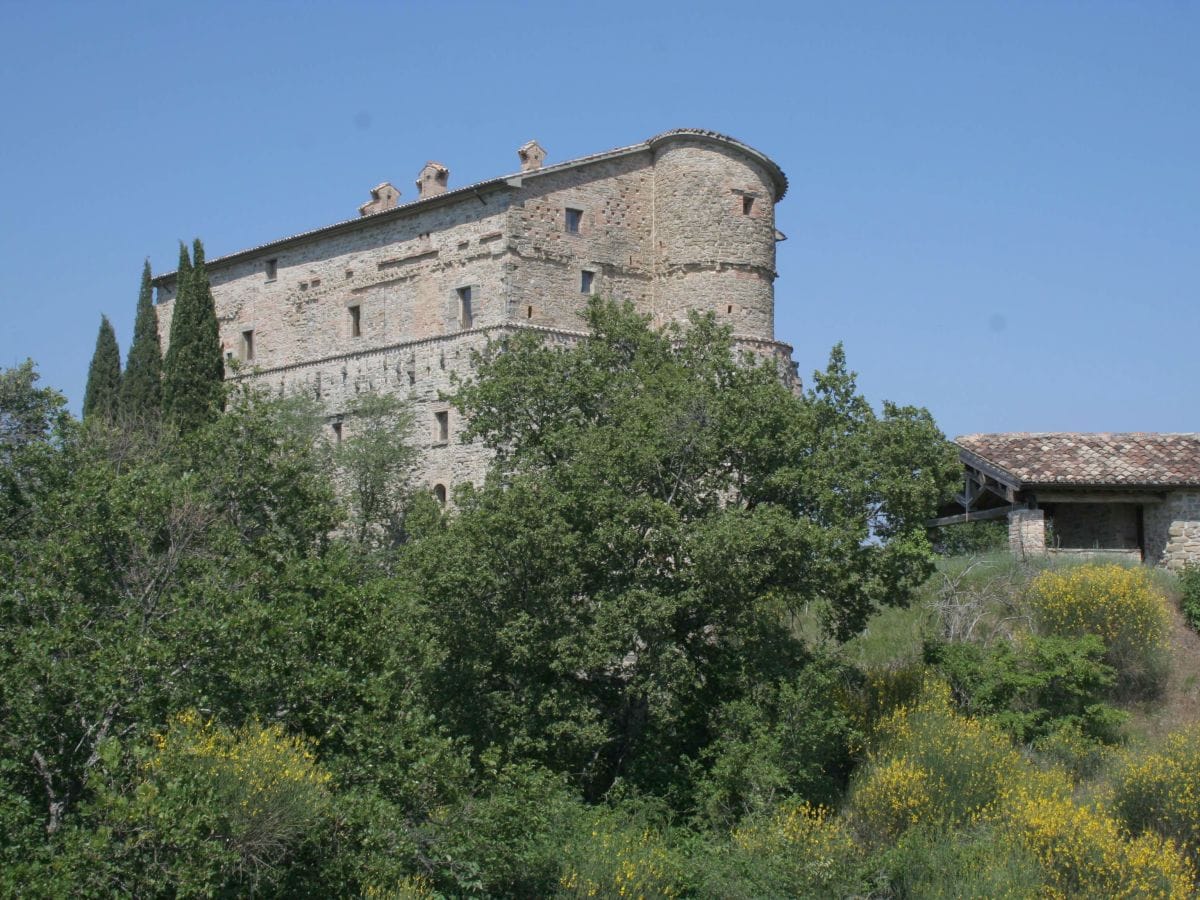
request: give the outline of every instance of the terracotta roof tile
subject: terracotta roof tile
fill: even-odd
[[[955,439],[961,449],[1010,474],[1024,486],[1044,485],[1115,486],[1200,486],[1200,433],[1037,433],[1020,432],[964,435]]]

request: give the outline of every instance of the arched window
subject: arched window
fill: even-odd
[[[447,498],[447,491],[445,485],[441,484],[436,484],[433,489],[433,492],[436,499],[441,505],[445,505]]]

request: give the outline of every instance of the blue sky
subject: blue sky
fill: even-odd
[[[411,199],[413,178],[427,158],[447,163],[454,186],[513,171],[519,144],[536,137],[557,161],[639,141],[673,127],[698,127],[729,133],[775,158],[792,184],[779,208],[777,336],[793,344],[802,374],[822,365],[832,344],[840,339],[868,397],[929,406],[947,434],[996,430],[1197,430],[1200,344],[1200,4],[1180,2],[578,3],[37,3],[0,1],[0,367],[34,357],[45,378],[79,405],[101,311],[109,314],[127,350],[142,258],[150,255],[156,271],[174,268],[178,238],[203,237],[210,257],[353,216],[372,185],[390,179]]]

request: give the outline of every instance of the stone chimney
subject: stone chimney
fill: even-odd
[[[416,181],[420,200],[446,193],[449,171],[444,165],[434,161],[429,161],[420,172]]]
[[[384,182],[369,191],[372,199],[358,208],[360,216],[366,216],[396,207],[401,192],[388,182]]]
[[[517,152],[521,162],[521,170],[525,172],[540,169],[546,156],[546,150],[535,140],[531,140],[519,148]]]

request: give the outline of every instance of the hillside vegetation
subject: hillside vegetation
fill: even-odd
[[[839,347],[802,397],[783,389],[773,364],[736,359],[728,333],[702,318],[685,331],[656,332],[627,308],[594,302],[590,338],[565,351],[522,336],[478,360],[478,377],[453,398],[471,436],[498,454],[485,485],[459,487],[448,507],[405,479],[413,464],[409,416],[398,402],[364,394],[340,444],[323,439],[321,413],[305,400],[238,392],[183,431],[157,415],[70,417],[30,364],[0,374],[0,893],[11,896],[984,897],[1191,896],[1200,852],[1200,745],[1194,698],[1199,650],[1178,609],[1180,587],[1171,576],[1109,564],[1025,563],[980,551],[981,534],[944,536],[936,557],[923,525],[955,482],[955,457],[925,410],[886,404],[878,413],[858,394]]]

